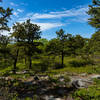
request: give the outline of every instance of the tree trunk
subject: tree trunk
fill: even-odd
[[[62,69],[64,66],[64,52],[62,50]]]
[[[32,69],[32,64],[31,55],[29,58],[29,69]]]
[[[26,55],[25,57],[25,66],[26,64]]]
[[[14,64],[13,73],[16,74],[16,67],[18,56],[19,50],[18,48],[16,56],[14,60]]]

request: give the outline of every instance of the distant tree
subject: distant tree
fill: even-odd
[[[66,55],[70,55],[72,53],[73,45],[72,46],[73,42],[73,36],[70,34],[65,34],[63,29],[60,29],[60,30],[56,32],[57,36],[58,40],[59,38],[60,44],[60,49],[62,61],[62,69],[64,66],[64,56]]]
[[[84,38],[84,46],[81,51],[83,53],[81,54],[88,55],[88,57],[91,53],[90,48],[92,47],[88,44],[90,43],[90,39],[88,38]]]
[[[44,44],[42,45],[44,45],[48,44],[48,40],[46,38],[42,38],[38,40],[40,42]]]
[[[45,50],[47,45],[49,41],[48,40],[44,38],[41,38],[38,40],[35,41],[40,43],[42,44],[38,46],[41,51],[40,56],[41,54],[41,56],[46,54]]]
[[[83,36],[77,35],[75,37],[74,35],[74,40],[72,44],[73,44],[74,49],[75,53],[75,55],[80,55],[82,52],[81,51],[85,44],[85,38],[81,37]]]
[[[72,35],[70,34],[64,34],[64,32],[62,28],[61,30],[60,30],[56,32],[57,36],[58,37],[49,41],[46,48],[46,53],[47,51],[49,55],[55,55],[56,56],[61,55],[61,59],[62,69],[64,66],[64,57],[67,55],[68,56],[72,54],[74,50],[73,46],[75,46],[73,44],[75,41]]]
[[[60,55],[60,43],[59,39],[53,38],[55,39],[51,39],[48,43],[45,50],[48,55],[54,55],[55,56]]]
[[[64,66],[64,44],[66,39],[66,35],[64,34],[64,30],[62,29],[58,30],[60,31],[56,31],[57,37],[59,39],[61,46],[60,44],[61,48],[60,46],[61,51],[62,61],[62,69]]]

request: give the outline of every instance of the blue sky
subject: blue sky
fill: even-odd
[[[79,34],[85,37],[92,37],[90,36],[94,33],[95,29],[90,26],[87,22],[89,17],[86,13],[87,10],[88,12],[88,5],[92,3],[92,0],[3,0],[3,1],[0,5],[6,8],[8,7],[13,8],[13,12],[12,19],[9,23],[10,28],[15,22],[21,22],[25,21],[25,20],[30,18],[32,22],[32,23],[37,24],[41,26],[42,33],[42,37],[45,38],[50,39],[56,37],[56,36],[55,32],[62,28],[65,30],[65,33],[70,33],[74,35]]]

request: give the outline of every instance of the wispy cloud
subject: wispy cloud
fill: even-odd
[[[25,11],[21,9],[17,9],[17,11],[21,13]]]
[[[41,27],[41,31],[49,30],[50,29],[58,27],[64,26],[64,24],[58,23],[43,23],[31,22],[38,25]]]
[[[25,3],[20,3],[20,5],[27,6],[29,4]]]
[[[44,14],[36,13],[34,14],[30,13],[32,14],[27,14],[27,16],[31,16],[31,19],[35,20],[36,19],[54,19],[66,17],[66,18],[69,17],[76,17],[80,16],[78,17],[83,16],[87,16],[86,11],[88,11],[88,7],[82,7],[80,8],[67,10],[56,12],[42,13]]]
[[[27,13],[25,17],[17,19],[20,21],[18,22],[22,22],[28,19],[31,19],[32,23],[36,24],[40,26],[41,26],[41,30],[44,31],[50,29],[59,27],[64,26],[71,23],[74,22],[78,22],[82,23],[87,21],[88,17],[87,13],[86,12],[88,11],[88,7],[86,6],[82,6],[72,9],[67,10],[65,9],[62,11],[58,11],[54,12],[52,11],[48,13],[41,13],[43,14],[39,13],[34,13],[36,14],[32,13]],[[17,13],[15,13],[15,17],[16,15],[17,17],[19,12],[23,12],[23,10],[19,9],[17,9]],[[61,18],[66,18],[65,20],[65,24],[64,22],[60,22],[59,23],[59,19],[63,19]],[[43,22],[42,23],[40,19],[44,19],[43,20],[47,19],[45,23],[45,21]],[[54,21],[55,19],[58,20],[57,22]],[[38,18],[38,23],[37,21]],[[66,23],[69,22],[70,22],[70,23]],[[49,19],[51,20],[48,20]]]
[[[64,26],[66,24],[58,23],[53,23],[49,22],[47,23],[43,22],[45,23],[40,22],[30,21],[34,24],[36,24],[40,26],[41,31],[45,31],[53,28]],[[18,21],[21,23],[23,22],[28,19],[22,19]]]
[[[13,6],[17,6],[19,5],[12,2],[10,2],[10,5]]]

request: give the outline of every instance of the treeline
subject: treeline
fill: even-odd
[[[91,5],[90,4],[88,13],[91,17],[88,23],[97,29],[96,33],[93,34],[91,38],[85,38],[79,35],[77,35],[73,36],[73,35],[68,33],[66,34],[63,29],[58,30],[56,33],[57,37],[48,41],[47,39],[41,39],[41,33],[40,26],[39,26],[35,24],[31,23],[30,19],[22,23],[17,22],[13,25],[12,30],[13,32],[8,35],[10,36],[0,35],[0,66],[3,67],[1,66],[5,67],[13,65],[13,73],[16,73],[17,68],[16,65],[18,61],[20,61],[24,60],[24,64],[25,63],[27,68],[30,69],[32,69],[32,62],[34,59],[34,57],[38,58],[39,56],[41,60],[44,60],[40,57],[44,56],[47,57],[51,57],[55,60],[57,56],[60,56],[61,60],[61,68],[65,67],[64,66],[64,60],[65,56],[71,56],[75,57],[76,56],[80,56],[86,59],[90,59],[88,58],[93,55],[98,55],[100,52],[100,21],[99,17],[100,13],[100,2],[97,0],[93,0],[93,5]],[[12,9],[9,8],[5,9],[2,7],[0,7],[0,31],[2,34],[2,31],[10,31],[10,29],[7,24],[9,21],[10,17],[12,14]],[[43,62],[46,63],[48,62]],[[28,61],[28,65],[27,63]],[[48,64],[49,66],[49,63]]]

